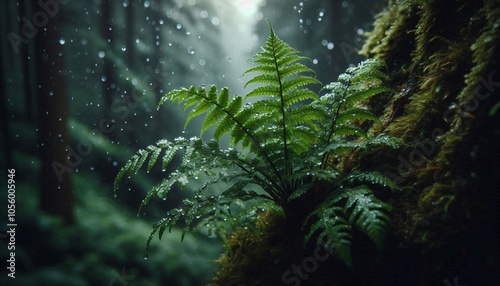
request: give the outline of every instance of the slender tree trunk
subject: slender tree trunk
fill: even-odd
[[[23,44],[20,47],[22,66],[23,82],[24,82],[23,86],[23,90],[26,114],[29,122],[32,123],[33,121],[32,98],[32,82],[30,70],[30,56],[29,43]],[[27,11],[25,4],[29,4],[19,0],[18,5],[18,13],[20,16],[30,14]],[[24,22],[20,22],[19,25],[21,30],[23,23]]]
[[[111,108],[113,97],[113,92],[111,86],[114,82],[114,76],[111,62],[109,58],[105,58],[104,61],[103,71],[103,75],[106,79],[103,85],[103,91],[104,103],[108,110]],[[111,29],[110,31],[111,26],[109,22],[111,19],[111,4],[110,0],[103,0],[101,3],[101,24],[100,22],[101,30],[101,35],[106,42],[111,46],[113,39],[113,33]]]
[[[135,1],[130,1],[128,6],[125,9],[125,21],[126,25],[125,44],[127,54],[126,61],[127,66],[130,70],[135,71],[134,64],[135,55],[134,42],[134,35],[136,35],[134,27],[135,26],[134,21],[134,16],[133,11]],[[128,134],[130,142],[137,143],[137,138],[135,134],[133,129],[130,129]],[[126,89],[129,96],[134,92],[135,92],[133,87],[131,87]]]
[[[10,136],[8,120],[8,113],[6,91],[4,78],[0,76],[0,94],[1,98],[0,107],[1,120],[2,140],[3,155],[5,159],[5,166],[0,166],[1,167],[9,168],[13,167],[13,163],[11,155],[11,151]],[[3,64],[3,62],[0,58],[0,64]],[[1,48],[0,51],[1,53]]]
[[[60,216],[66,224],[74,223],[73,208],[73,197],[70,173],[68,169],[60,169],[60,165],[65,165],[68,154],[67,148],[70,144],[69,136],[66,125],[68,108],[65,79],[63,73],[64,63],[62,54],[63,50],[59,42],[61,35],[61,11],[50,18],[45,28],[39,30],[36,36],[37,73],[38,85],[37,95],[38,101],[38,112],[40,151],[40,155],[42,168],[41,173],[41,188],[40,193],[41,209],[51,214]]]
[[[4,63],[3,59],[5,52],[6,44],[2,43],[0,46],[0,96],[0,125],[2,137],[2,141],[3,155],[5,159],[5,166],[0,166],[0,167],[11,168],[13,167],[12,162],[10,143],[9,125],[8,123],[9,117],[7,95],[6,93],[5,72],[4,68],[6,63]],[[4,12],[0,12],[2,16],[0,20],[2,25],[6,22],[4,16],[5,11],[8,11],[8,4],[4,2],[3,4]]]

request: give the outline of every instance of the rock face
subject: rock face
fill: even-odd
[[[382,166],[388,176],[404,188],[399,192],[379,195],[393,206],[393,228],[384,253],[378,256],[365,241],[353,241],[353,255],[358,261],[352,272],[331,258],[314,263],[315,248],[302,249],[301,230],[288,227],[294,224],[268,214],[260,218],[257,227],[261,232],[260,236],[246,232],[237,232],[230,240],[230,250],[221,258],[222,268],[211,285],[334,285],[495,285],[500,281],[499,273],[494,266],[498,264],[499,195],[500,175],[500,114],[497,110],[500,96],[500,4],[496,1],[422,1],[399,0],[390,2],[385,12],[379,15],[361,53],[369,58],[376,57],[386,61],[396,94],[376,99],[365,104],[381,117],[383,124],[374,127],[373,133],[386,133],[404,140],[405,146],[398,150],[382,150],[377,154],[361,161],[359,168],[374,168]]]

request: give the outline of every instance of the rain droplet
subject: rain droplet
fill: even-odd
[[[65,44],[65,39],[63,38],[62,37],[59,41],[60,44],[63,45]]]
[[[126,51],[126,46],[122,46],[121,50],[124,51]]]
[[[99,51],[98,54],[99,58],[104,58],[105,56],[105,52],[103,51]]]
[[[144,260],[147,260],[149,256],[146,252],[143,256]]]

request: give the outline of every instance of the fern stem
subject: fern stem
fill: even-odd
[[[326,146],[328,146],[329,145],[332,138],[332,136],[334,132],[337,119],[340,112],[340,109],[344,101],[342,98],[339,103],[336,112],[335,111],[335,116],[329,129],[329,133],[327,137]],[[328,153],[325,152],[323,155],[320,169],[324,169],[328,157]],[[348,88],[349,88],[351,83],[350,78],[347,84],[343,93],[345,98]]]
[[[250,175],[260,183],[263,183],[267,188],[271,189],[278,190],[280,189],[280,186],[273,181],[265,172],[258,168],[254,165],[248,162],[243,159],[238,157],[237,160],[242,163],[241,165],[237,162],[232,161],[235,164],[242,169],[242,170]],[[250,171],[242,165],[242,164],[250,167],[256,169],[258,173],[259,173],[266,179],[271,183],[271,185],[261,178]]]
[[[272,197],[274,201],[279,202],[282,206],[286,202],[279,194],[279,193],[275,191],[277,190],[276,185],[274,188],[271,186],[264,180],[252,172],[242,165],[236,162],[233,162],[246,173],[248,174],[259,183],[260,186]],[[257,171],[269,180],[270,180],[271,184],[275,185],[277,183],[275,183],[263,172],[259,170],[257,170]],[[250,166],[252,166],[251,164],[241,159],[237,160],[240,161]]]
[[[273,43],[272,48],[272,53],[279,85],[280,104],[282,116],[283,141],[284,146],[285,168],[286,173],[288,176],[291,172],[291,169],[289,165],[289,158],[287,140],[286,115],[283,90],[283,85],[281,79],[280,71],[274,43]],[[275,38],[275,33],[271,29],[271,36],[274,42]],[[286,191],[286,186],[285,189]]]

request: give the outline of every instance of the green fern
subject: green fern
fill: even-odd
[[[224,240],[227,232],[239,227],[253,227],[258,213],[264,211],[278,212],[288,216],[294,210],[291,203],[313,204],[313,212],[302,215],[304,225],[311,228],[305,239],[306,243],[313,239],[326,240],[339,259],[350,265],[352,260],[350,254],[352,229],[356,228],[367,235],[379,250],[383,247],[385,234],[390,222],[389,217],[390,206],[377,199],[368,185],[399,189],[396,185],[377,171],[343,170],[333,164],[331,158],[355,151],[361,157],[372,152],[376,146],[398,147],[400,141],[383,134],[374,137],[356,123],[363,121],[380,121],[377,117],[362,107],[362,101],[379,94],[393,92],[382,85],[389,79],[384,72],[384,63],[379,60],[368,60],[338,77],[339,81],[323,87],[327,94],[319,96],[305,86],[320,84],[314,77],[314,72],[301,62],[307,59],[277,37],[269,24],[270,34],[261,51],[252,58],[256,65],[244,73],[254,75],[244,86],[258,85],[244,96],[230,96],[228,89],[190,87],[171,91],[161,99],[158,108],[167,101],[181,105],[188,113],[186,125],[195,117],[204,116],[200,136],[212,127],[214,139],[205,141],[198,137],[174,139],[173,143],[164,139],[136,153],[119,172],[114,185],[115,194],[122,178],[137,173],[147,161],[147,170],[152,169],[157,161],[161,161],[162,169],[166,168],[177,153],[183,155],[181,165],[150,191],[142,203],[141,208],[155,196],[166,198],[170,189],[176,184],[186,186],[193,179],[204,179],[205,183],[196,189],[192,198],[185,199],[180,207],[168,211],[166,217],[153,226],[147,245],[156,233],[162,238],[165,231],[181,223],[184,227],[183,236],[194,229],[205,231]],[[225,183],[225,190],[216,195],[208,195],[207,188]],[[225,135],[229,136],[230,147],[222,150],[218,141]],[[317,199],[311,202],[307,197],[314,192],[318,194]],[[253,102],[246,101],[254,97]]]

